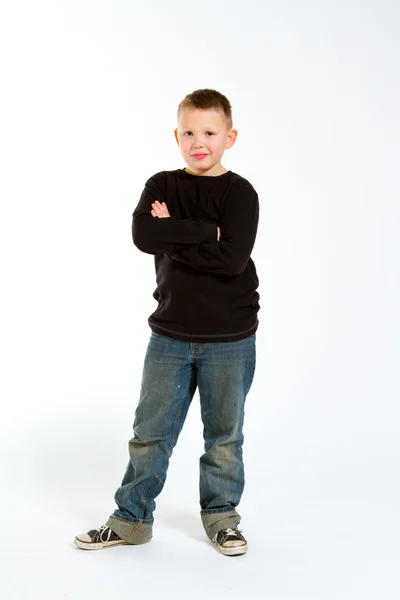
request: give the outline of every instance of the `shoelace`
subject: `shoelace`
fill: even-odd
[[[232,528],[226,528],[222,530],[224,535],[237,535],[237,531],[242,533],[243,530],[238,528],[236,528],[236,530]],[[214,537],[213,540],[215,542],[219,532],[217,532]]]
[[[223,530],[224,532],[225,533],[229,535],[236,535],[236,533],[235,529],[229,528],[227,528]],[[237,531],[242,531],[238,529],[237,529]]]
[[[105,525],[102,525],[99,529],[95,529],[97,533],[93,536],[93,540],[96,541],[98,540],[104,543],[105,542],[109,541],[110,537],[111,537],[112,531],[109,526]],[[103,535],[107,530],[108,528],[107,538],[103,540]],[[97,538],[96,540],[94,539]]]

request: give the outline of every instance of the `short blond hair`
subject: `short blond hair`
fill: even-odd
[[[228,130],[232,129],[233,124],[232,117],[232,108],[228,99],[221,93],[212,89],[205,88],[197,90],[185,96],[178,106],[177,119],[179,120],[182,111],[186,109],[215,110],[221,114],[225,121]]]

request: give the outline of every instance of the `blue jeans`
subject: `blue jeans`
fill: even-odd
[[[114,497],[118,507],[105,523],[123,539],[134,544],[146,543],[151,540],[154,520],[155,500],[162,490],[166,479],[169,461],[184,423],[190,405],[198,385],[199,391],[205,451],[200,457],[199,468],[200,515],[206,534],[211,540],[220,529],[227,527],[236,528],[241,518],[235,508],[239,504],[244,488],[244,466],[242,457],[244,409],[245,401],[253,380],[256,361],[256,333],[236,342],[198,343],[180,341],[151,332],[144,363],[139,402],[136,409],[133,427],[134,437],[129,440],[129,460],[123,480]]]

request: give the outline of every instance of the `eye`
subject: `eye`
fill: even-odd
[[[188,132],[184,132],[184,136],[187,134],[191,134],[191,133],[189,130]],[[209,133],[211,135],[216,135],[212,132],[206,132]]]

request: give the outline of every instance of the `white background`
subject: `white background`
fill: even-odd
[[[400,8],[397,1],[262,1],[231,2],[42,0],[3,2],[0,13],[1,307],[1,454],[2,464],[0,584],[1,599],[44,598],[174,597],[180,599],[226,597],[308,600],[398,599],[400,593],[399,378],[399,204]],[[208,86],[228,96],[239,136],[221,164],[249,179],[260,196],[260,223],[253,256],[261,283],[256,375],[246,403],[244,456],[247,482],[239,509],[250,550],[244,557],[228,558],[217,552],[202,529],[198,496],[198,459],[203,450],[198,390],[172,458],[165,487],[156,501],[154,539],[147,545],[84,553],[71,544],[76,534],[101,525],[116,507],[112,498],[125,472],[146,347],[151,333],[146,319],[156,309],[154,258],[139,251],[131,241],[131,216],[147,178],[160,170],[186,167],[173,135],[178,104],[189,92]]]

